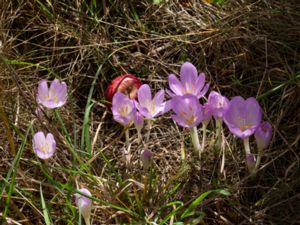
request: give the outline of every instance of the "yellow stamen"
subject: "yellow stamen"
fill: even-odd
[[[119,109],[119,114],[123,115],[121,116],[126,116],[128,114],[128,110],[129,110],[127,105],[122,107]]]
[[[154,113],[155,111],[155,104],[153,99],[151,102],[151,112]]]
[[[49,144],[47,144],[39,146],[39,148],[43,153],[47,154],[48,152],[48,148],[49,150],[48,145]]]
[[[194,122],[196,118],[193,114],[192,116],[186,119],[186,121],[188,125],[192,125]]]
[[[251,127],[253,126],[251,125],[243,125],[239,127],[242,132],[246,130]]]

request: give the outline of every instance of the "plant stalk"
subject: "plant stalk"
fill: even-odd
[[[219,151],[221,150],[222,144],[222,121],[223,123],[222,119],[216,119],[216,126],[217,132],[216,130],[217,134],[217,141],[216,145]]]
[[[193,145],[195,152],[199,154],[199,158],[201,155],[201,147],[199,141],[197,130],[197,127],[192,127],[194,128],[190,128],[190,133],[192,140]]]
[[[246,155],[246,157],[249,155],[251,155],[249,140],[249,137],[247,137],[243,139],[244,147]],[[255,165],[253,168],[253,165],[249,164],[246,160],[246,164],[248,169],[250,173],[250,174],[254,174],[255,172]]]
[[[203,131],[202,142],[201,149],[201,153],[204,151],[206,139],[206,132],[207,124],[205,123],[203,123],[202,127]]]
[[[249,141],[249,137],[247,137],[243,139],[244,147],[246,155],[251,154],[250,149]]]
[[[88,217],[84,217],[85,224],[87,225],[91,225],[90,220],[90,216]]]

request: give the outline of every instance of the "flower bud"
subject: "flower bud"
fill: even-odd
[[[92,200],[88,198],[85,196],[79,194],[75,194],[75,200],[77,205],[79,209],[80,214],[84,217],[85,220],[89,218],[91,214],[92,204]],[[85,188],[82,188],[78,190],[88,196],[92,196],[90,192],[90,191]]]
[[[255,135],[257,145],[259,150],[263,150],[264,149],[269,145],[272,135],[272,127],[270,123],[268,122],[262,122],[258,127],[256,130],[254,135]]]
[[[247,167],[250,173],[252,173],[254,171],[256,163],[256,159],[254,155],[252,154],[247,154],[246,157],[246,161],[245,159]]]
[[[144,125],[144,117],[138,112],[136,112],[134,121],[135,127],[139,132],[141,131]]]
[[[141,161],[144,169],[147,170],[148,170],[151,165],[152,159],[152,152],[148,150],[143,150],[141,154]]]
[[[114,95],[116,92],[120,92],[126,95],[131,99],[135,99],[137,96],[137,92],[139,88],[142,84],[140,80],[140,79],[133,75],[129,74],[123,74],[125,75],[121,75],[112,80],[107,89],[106,90],[106,99],[110,104],[112,101],[112,99]]]

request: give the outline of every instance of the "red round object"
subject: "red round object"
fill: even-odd
[[[109,103],[111,103],[113,97],[116,92],[120,92],[126,95],[131,99],[135,99],[137,96],[137,92],[142,83],[139,78],[131,74],[125,74],[121,75],[112,80],[108,87],[107,87],[105,95],[106,99]]]

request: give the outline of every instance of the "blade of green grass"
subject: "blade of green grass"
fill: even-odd
[[[89,126],[89,116],[91,108],[93,104],[91,104],[91,99],[95,88],[96,82],[101,71],[103,64],[101,64],[98,68],[92,83],[91,86],[88,97],[85,109],[83,125],[82,129],[81,144],[81,149],[84,150],[85,148],[85,146],[86,142],[89,148],[87,151],[89,155],[90,158],[91,156],[91,147],[90,143]]]
[[[215,190],[211,190],[203,193],[193,201],[183,213],[181,216],[181,219],[183,219],[187,217],[192,216],[194,214],[193,211],[203,200],[211,194],[213,193],[216,194],[221,194],[225,196],[229,196],[230,194],[229,192],[223,189],[219,189]]]
[[[184,205],[183,202],[179,201],[173,201],[175,202],[171,202],[162,207],[161,207],[160,211],[165,208],[173,206],[179,205],[179,207],[172,211],[166,216],[165,217],[159,224],[160,225],[164,225],[172,216],[176,215],[179,211],[180,210],[181,210]]]
[[[44,5],[41,1],[37,0],[35,0],[38,4],[40,9],[44,12],[45,15],[46,13],[46,16],[50,17],[51,20],[53,18],[53,14],[48,10],[47,6]]]
[[[284,82],[268,91],[262,94],[257,97],[258,100],[266,97],[274,93],[275,92],[279,91],[279,90],[292,84],[298,85],[297,84],[297,80],[299,80],[300,78],[300,73],[299,73],[295,75],[294,79],[291,79]]]
[[[50,73],[48,74],[52,74],[56,77],[58,77],[58,75],[56,74],[51,70],[45,67],[38,64],[33,63],[29,62],[21,61],[18,60],[4,59],[4,62],[9,65],[24,65],[32,67],[35,67],[39,69],[44,70],[48,72]]]
[[[66,127],[60,115],[60,113],[57,108],[56,110],[55,108],[54,113],[55,111],[55,116],[59,122],[60,123],[60,127],[62,128],[63,133],[70,145],[72,144],[70,134],[69,136],[69,132],[68,132]]]
[[[52,224],[51,220],[49,216],[49,214],[44,198],[42,188],[42,186],[40,186],[40,194],[42,207],[43,213],[44,218],[46,225],[52,225],[53,223]]]

